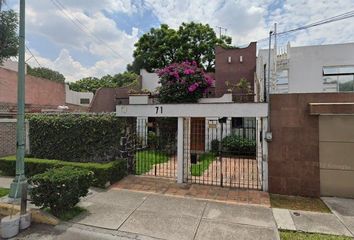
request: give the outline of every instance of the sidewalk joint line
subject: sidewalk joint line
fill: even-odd
[[[193,240],[195,239],[197,234],[202,220],[207,206],[209,204],[206,202],[204,202],[204,206],[201,216],[200,216],[198,224],[193,237]]]
[[[133,213],[135,213],[136,210],[141,207],[141,206],[151,195],[152,194],[148,194],[144,200],[132,211],[124,221],[120,224],[116,230],[117,232],[121,226],[131,217]]]

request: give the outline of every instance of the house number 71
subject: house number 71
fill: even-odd
[[[163,112],[163,107],[161,106],[157,106],[156,108],[155,106],[156,112],[156,114],[160,114],[158,113],[162,114]]]

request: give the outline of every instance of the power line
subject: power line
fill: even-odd
[[[26,48],[31,55],[32,57],[28,59],[27,60],[26,62],[32,58],[34,58],[34,59],[39,66],[42,67],[42,66],[39,62],[37,58],[36,58],[32,52],[28,47],[29,46],[25,45]]]
[[[286,34],[292,32],[303,30],[313,27],[317,26],[334,22],[342,20],[349,18],[354,17],[354,10],[338,15],[313,23],[299,27],[285,31],[277,33],[277,35],[281,35]]]
[[[103,44],[109,49],[117,56],[129,62],[127,59],[117,52],[107,43],[101,38],[91,33],[90,29],[87,28],[80,20],[68,13],[68,11],[66,7],[61,3],[57,0],[51,0],[51,1],[55,7],[57,7],[65,16],[67,18],[78,28],[83,32],[87,34],[92,38],[97,41],[102,43]]]
[[[321,25],[330,23],[354,17],[354,10],[351,10],[351,11],[341,14],[328,18],[309,24],[305,25],[295,28],[284,31],[277,33],[277,37],[285,37],[286,34],[294,32],[303,30]],[[265,37],[267,38],[263,38],[256,41],[257,43],[269,40],[269,37]],[[240,46],[240,47],[247,46],[249,43],[241,45]]]

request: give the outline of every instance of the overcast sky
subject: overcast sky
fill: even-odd
[[[354,9],[354,0],[293,0],[287,1],[271,0],[128,0],[26,0],[26,43],[42,66],[57,70],[64,74],[68,81],[73,81],[88,76],[100,77],[106,74],[115,74],[125,70],[127,63],[131,63],[134,44],[138,38],[152,27],[158,27],[161,23],[165,23],[174,28],[178,27],[182,22],[192,21],[206,23],[213,27],[220,26],[227,28],[227,34],[233,37],[233,45],[244,46],[251,42],[267,37],[270,28],[277,22],[279,31],[283,31],[347,12]],[[292,46],[354,42],[354,17],[285,36],[279,39],[279,44],[285,46],[289,40]],[[7,0],[7,7],[18,10],[18,0]],[[32,58],[28,63],[32,66],[38,66]],[[258,46],[265,46],[267,42],[263,40]]]

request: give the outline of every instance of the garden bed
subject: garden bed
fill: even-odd
[[[308,233],[289,231],[280,231],[280,239],[283,240],[351,240],[352,238],[344,236],[339,236],[322,234],[312,233]]]
[[[319,198],[314,198],[295,196],[289,196],[274,194],[270,194],[271,207],[276,208],[282,208],[294,210],[311,211],[327,213],[331,213],[330,209],[329,209],[323,201]]]
[[[7,188],[0,188],[0,197],[4,197],[4,196],[8,195],[10,190]]]
[[[199,160],[196,164],[192,164],[190,169],[192,177],[193,176],[202,176],[204,172],[208,169],[210,164],[214,161],[216,157],[215,154],[211,153],[204,153],[200,155]]]
[[[74,162],[70,162],[57,160],[43,159],[25,157],[25,172],[26,176],[32,176],[37,174],[42,173],[49,169],[54,168],[66,166],[70,166],[87,169],[94,172],[93,186],[99,187],[103,188],[107,186],[107,182],[111,184],[123,178],[127,174],[126,167],[126,162],[123,160],[118,160],[106,163],[92,163]],[[16,156],[9,156],[0,158],[0,168],[3,175],[8,176],[15,176],[16,162]]]
[[[165,163],[166,162],[170,159],[168,155],[162,152],[149,150],[143,150],[145,151],[140,151],[136,153],[135,158],[136,161],[135,166],[135,174],[140,175],[141,175],[148,172],[152,169],[155,164]]]

